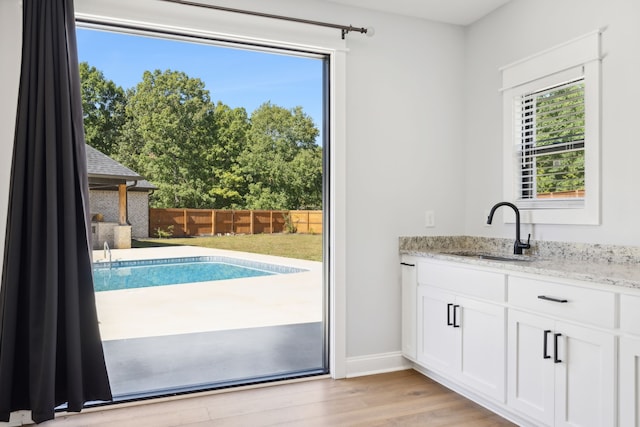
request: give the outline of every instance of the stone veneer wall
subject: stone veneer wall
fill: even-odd
[[[149,218],[148,201],[148,193],[139,191],[128,191],[128,218],[132,228],[131,235],[134,237],[144,238],[148,237]],[[118,222],[118,218],[119,214],[118,210],[119,200],[117,191],[95,190],[90,190],[90,211],[91,215],[99,213],[103,215],[105,222]]]

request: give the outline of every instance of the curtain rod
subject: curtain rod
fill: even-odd
[[[368,29],[364,27],[355,27],[351,25],[342,25],[304,19],[264,13],[226,7],[207,4],[184,0],[160,0],[166,2],[198,7],[223,11],[228,12],[237,13],[261,17],[288,21],[338,29],[341,30],[342,39],[345,39],[346,34],[353,31],[367,35]]]

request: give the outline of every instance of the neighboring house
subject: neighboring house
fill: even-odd
[[[135,172],[90,146],[86,145],[87,166],[89,186],[90,210],[93,223],[98,215],[102,215],[102,223],[131,224],[131,237],[148,237],[149,210],[148,199],[149,193],[157,188]],[[94,241],[94,249],[101,243]],[[124,212],[120,209],[126,205]]]

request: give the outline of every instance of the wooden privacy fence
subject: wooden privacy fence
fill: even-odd
[[[254,234],[292,232],[303,233],[322,233],[323,222],[321,210],[310,211],[240,210],[197,209],[187,209],[171,208],[167,209],[149,208],[149,236],[169,236],[174,237],[234,234]]]
[[[580,190],[566,191],[558,192],[539,193],[535,196],[540,199],[566,198],[584,198],[585,194],[585,189]]]

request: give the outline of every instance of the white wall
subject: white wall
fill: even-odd
[[[375,36],[367,37],[354,33],[347,36],[346,79],[345,146],[338,149],[346,174],[337,176],[344,192],[337,208],[344,223],[333,225],[342,230],[334,251],[341,254],[336,267],[344,270],[346,293],[346,355],[353,359],[400,350],[398,235],[460,234],[513,237],[513,226],[496,220],[491,228],[484,227],[485,211],[502,198],[502,120],[499,67],[604,26],[604,31],[602,154],[602,226],[534,226],[532,239],[639,245],[640,229],[636,220],[640,206],[636,172],[640,148],[635,132],[640,112],[640,88],[636,81],[640,73],[639,25],[640,3],[634,0],[514,0],[466,29],[421,20],[349,8],[322,2],[281,0],[264,3],[257,0],[239,0],[226,5],[268,12],[375,28]],[[19,0],[0,1],[0,78],[4,95],[0,104],[0,146],[6,154],[11,152],[17,84],[20,22]],[[113,10],[112,1],[77,0],[77,8],[84,11]],[[0,168],[0,200],[7,200],[9,156],[3,156]],[[137,2],[130,13],[153,16],[158,2]],[[436,228],[424,228],[424,210],[435,210]],[[277,24],[282,31],[271,28],[275,40],[287,31],[301,31],[300,26]],[[234,17],[223,30],[233,32],[242,18]],[[185,7],[181,20],[187,27],[193,10]],[[4,224],[7,202],[2,202],[5,208],[0,210],[0,223]],[[306,27],[312,40],[318,30]]]
[[[466,42],[467,122],[465,142],[466,153],[466,234],[505,237],[514,237],[514,225],[495,221],[492,228],[484,228],[485,211],[502,199],[502,116],[501,95],[498,91],[501,85],[500,67],[600,28],[606,28],[602,36],[604,59],[602,63],[602,174],[602,220],[600,226],[572,226],[534,225],[532,231],[532,239],[630,245],[640,245],[640,226],[637,219],[640,208],[637,171],[640,148],[635,130],[640,114],[640,86],[636,83],[640,72],[640,27],[637,22],[640,15],[640,2],[633,0],[514,0],[466,29]],[[531,228],[525,225],[522,232],[527,233]]]
[[[0,100],[0,150],[3,154],[0,158],[0,260],[4,259],[4,242],[9,190],[9,182],[14,134],[20,71],[21,46],[22,12],[19,0],[2,0],[0,4],[0,83],[2,90],[2,96]],[[2,270],[2,265],[0,261],[0,275]]]
[[[430,233],[459,234],[464,230],[464,198],[459,192],[464,183],[462,170],[463,108],[464,32],[459,27],[344,7],[325,2],[284,0],[265,2],[257,0],[216,1],[221,5],[318,20],[376,28],[373,38],[354,33],[347,35],[346,81],[338,85],[337,97],[345,97],[345,111],[340,112],[338,133],[346,126],[346,140],[333,150],[339,156],[333,161],[339,170],[335,177],[338,195],[335,227],[339,236],[330,252],[339,255],[334,266],[345,279],[346,311],[346,355],[353,358],[400,351],[400,310],[398,236]],[[312,46],[316,40],[326,39],[327,30],[278,22],[247,27],[245,18],[234,16],[213,25],[202,10],[178,5],[170,19],[187,27],[196,25],[231,34],[245,31],[248,36],[271,34],[274,40],[281,40],[287,33],[303,31]],[[76,0],[76,10],[84,13],[115,14],[133,19],[152,19],[177,6],[155,1]],[[437,228],[424,228],[424,212],[427,208],[435,211]],[[16,16],[0,12],[0,28],[15,28]],[[17,52],[2,45],[0,55],[6,65],[6,58],[18,58]],[[4,89],[16,90],[3,67],[0,77]],[[3,133],[0,142],[5,151],[10,147],[12,139]],[[5,108],[13,108],[14,102],[4,95],[1,102]],[[336,45],[340,44],[340,32],[335,30]],[[0,183],[7,185],[7,177],[0,176]],[[8,3],[17,4],[19,0],[2,0]]]
[[[410,18],[343,7],[326,2],[283,0],[241,0],[215,2],[224,5],[319,20],[376,28],[373,38],[354,33],[347,36],[345,103],[346,110],[341,118],[347,128],[345,146],[336,147],[344,174],[337,174],[340,206],[336,206],[340,237],[332,251],[339,254],[335,267],[345,272],[347,354],[352,359],[400,350],[398,235],[460,234],[513,237],[513,226],[496,221],[491,229],[483,226],[485,211],[502,198],[502,121],[499,67],[603,26],[607,28],[602,38],[606,57],[603,62],[602,226],[535,226],[533,239],[638,245],[640,228],[635,222],[640,206],[635,169],[640,155],[640,144],[634,133],[640,114],[640,87],[635,83],[640,73],[639,25],[640,2],[633,0],[514,0],[466,29]],[[19,55],[15,37],[19,32],[20,14],[14,12],[19,0],[0,1],[0,81],[3,87],[0,115],[0,145],[5,153],[10,153]],[[114,1],[76,0],[76,7],[82,11],[113,10],[134,17],[152,16],[168,6],[160,2],[140,1],[114,7]],[[309,31],[309,39],[326,37],[326,33],[312,28],[278,23],[254,29],[256,35],[271,31],[275,40],[288,32]],[[202,13],[185,7],[173,18],[189,26],[190,22],[207,25]],[[235,16],[219,29],[226,32],[248,31],[242,18]],[[6,199],[7,165],[0,167],[0,199]],[[424,210],[435,211],[436,228],[424,228]],[[4,223],[4,210],[0,208],[0,223]]]
[[[347,173],[347,216],[348,356],[354,356],[396,351],[400,348],[399,281],[398,236],[429,234],[460,234],[464,222],[463,197],[458,191],[464,183],[459,160],[462,156],[463,125],[462,121],[463,33],[461,28],[398,17],[355,13],[352,18],[334,18],[374,25],[376,32],[373,38],[350,37],[348,58]],[[437,228],[425,229],[425,210],[434,210]]]
[[[398,236],[432,231],[424,228],[424,210],[435,209],[438,233],[455,234],[462,230],[464,219],[461,196],[451,198],[449,189],[462,187],[464,177],[454,165],[461,156],[462,134],[461,117],[463,94],[460,84],[463,74],[463,30],[458,27],[343,7],[324,2],[272,1],[267,5],[255,0],[228,2],[220,1],[215,4],[324,21],[375,28],[375,36],[367,37],[356,33],[348,34],[346,44],[346,113],[341,118],[346,124],[346,147],[336,147],[347,157],[338,159],[346,165],[346,176],[337,176],[345,190],[346,206],[335,206],[344,213],[345,223],[336,225],[346,230],[332,250],[345,254],[336,261],[335,268],[344,268],[346,279],[346,354],[348,358],[398,351],[400,344],[400,313]],[[108,11],[114,10],[106,1],[78,0],[77,10],[89,13],[102,7]],[[146,20],[155,11],[144,6],[145,2],[136,2],[136,14]],[[200,21],[184,20],[180,25],[201,25],[206,12],[195,9]],[[216,30],[240,33],[247,29],[236,26],[247,19],[233,17],[242,20],[229,27]],[[282,36],[270,28],[255,29],[254,35],[273,34],[273,40]],[[293,26],[290,30],[313,34],[317,28]],[[185,19],[195,10],[183,7]],[[182,18],[174,15],[171,23],[179,24]],[[278,22],[275,27],[289,30],[289,26]],[[340,39],[340,31],[332,30],[331,36]]]

